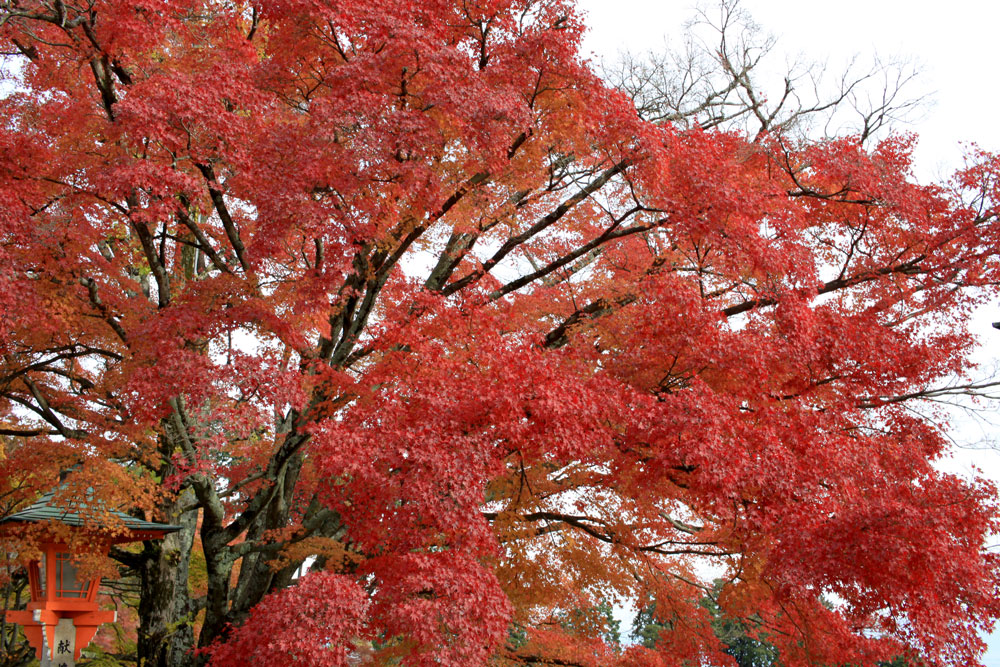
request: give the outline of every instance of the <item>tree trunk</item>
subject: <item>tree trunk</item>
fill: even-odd
[[[220,539],[219,532],[206,530],[203,525],[201,534],[206,563],[207,581],[207,591],[204,621],[198,639],[198,646],[202,649],[227,633],[227,625],[231,622],[229,606],[231,593],[231,583],[233,563],[227,544]],[[208,660],[204,657],[188,664],[204,664]]]
[[[245,555],[242,559],[239,576],[232,599],[231,622],[237,624],[242,623],[251,609],[271,590],[276,571],[272,566],[271,560],[276,556],[272,553],[256,552]],[[282,528],[288,525],[290,512],[296,483],[302,466],[302,454],[298,453],[293,455],[282,471],[275,483],[279,486],[273,500],[247,531],[247,542],[261,541],[268,531]]]
[[[194,634],[192,625],[196,611],[188,587],[191,556],[197,521],[197,511],[189,511],[172,520],[182,526],[181,530],[167,535],[164,539],[145,542],[140,573],[142,587],[139,608],[140,623],[137,648],[139,663],[142,667],[183,667],[193,663],[191,652],[194,647]],[[177,510],[195,501],[192,489],[185,489],[173,505]]]

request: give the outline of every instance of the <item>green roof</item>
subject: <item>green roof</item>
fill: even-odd
[[[42,496],[34,504],[23,510],[10,515],[0,520],[0,524],[18,522],[23,522],[33,523],[55,521],[71,526],[84,526],[95,522],[87,516],[86,505],[75,504],[85,511],[83,516],[77,511],[59,506],[53,503],[55,491],[50,491]],[[109,514],[122,522],[127,529],[136,532],[174,532],[180,530],[181,526],[146,521],[129,515],[124,512],[116,510],[105,510],[101,513]]]

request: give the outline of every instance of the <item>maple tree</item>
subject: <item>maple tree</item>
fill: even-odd
[[[784,116],[747,82],[755,53],[722,60],[727,96],[703,92],[708,105],[651,105],[648,89],[607,85],[579,55],[583,21],[570,0],[424,0],[420,2],[277,0],[5,0],[0,3],[0,44],[9,76],[0,131],[0,430],[5,508],[12,512],[52,486],[57,471],[78,465],[66,484],[183,528],[162,541],[110,554],[136,585],[137,657],[146,664],[341,664],[351,656],[410,664],[730,664],[703,599],[725,581],[711,608],[765,638],[785,664],[869,664],[915,653],[932,664],[970,664],[983,649],[978,634],[1000,616],[1000,566],[983,541],[999,524],[994,488],[935,469],[948,443],[933,421],[909,408],[971,370],[965,318],[998,282],[997,157],[977,152],[950,183],[920,185],[911,175],[912,136],[880,135],[872,112],[856,134],[813,140],[793,131],[805,108]],[[616,649],[604,642],[609,598],[656,608],[656,644]]]

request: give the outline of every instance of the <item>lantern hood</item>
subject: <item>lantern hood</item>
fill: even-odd
[[[56,489],[44,494],[34,503],[25,509],[0,519],[0,526],[5,527],[10,524],[57,522],[68,526],[79,527],[93,526],[104,527],[104,525],[86,516],[86,503],[73,502],[76,507],[84,510],[84,515],[74,509],[68,509],[59,505],[54,502]],[[178,531],[182,528],[176,525],[146,521],[129,515],[119,510],[110,510],[102,508],[99,513],[111,516],[120,521],[127,532],[111,541],[118,542],[126,542],[162,538],[165,534]]]

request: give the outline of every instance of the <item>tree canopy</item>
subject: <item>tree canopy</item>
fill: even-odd
[[[913,405],[967,379],[974,340],[964,326],[970,311],[1000,285],[997,156],[975,151],[949,182],[922,185],[910,172],[914,136],[881,132],[888,108],[867,110],[856,132],[818,138],[798,130],[805,116],[851,99],[847,84],[829,101],[790,108],[795,91],[769,103],[752,82],[758,52],[723,29],[712,78],[680,70],[677,89],[661,86],[664,67],[630,68],[612,86],[579,53],[584,24],[572,0],[267,0],[0,0],[0,44],[7,81],[0,107],[0,475],[6,512],[14,512],[53,486],[58,471],[76,466],[67,482],[106,503],[183,526],[175,535],[110,554],[132,587],[118,595],[135,609],[136,647],[109,649],[151,665],[344,664],[349,659],[413,664],[733,665],[712,627],[717,614],[765,635],[784,665],[870,664],[916,653],[928,664],[970,665],[984,647],[978,635],[1000,615],[1000,566],[983,539],[999,527],[995,488],[935,468],[948,443],[934,419]],[[655,607],[659,632],[653,647],[608,645],[607,599]]]

